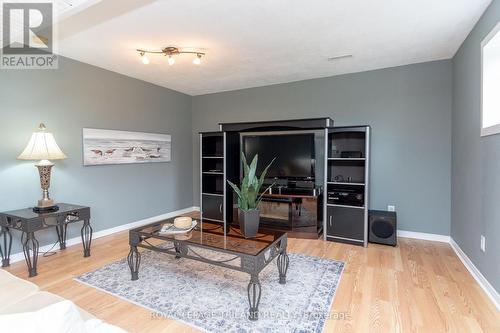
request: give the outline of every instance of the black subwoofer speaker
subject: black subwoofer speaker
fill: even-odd
[[[380,211],[374,210],[370,210],[369,215],[369,242],[382,244],[396,246],[397,244],[397,220],[395,212]]]

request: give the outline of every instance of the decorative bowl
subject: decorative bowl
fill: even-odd
[[[190,217],[178,217],[174,219],[174,226],[179,229],[187,229],[191,228],[192,224],[192,218]]]

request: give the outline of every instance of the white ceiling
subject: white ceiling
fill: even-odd
[[[491,1],[487,0],[263,0],[256,1],[245,0],[103,0],[62,21],[59,27],[59,51],[62,55],[191,95],[196,95],[342,74],[428,61],[451,58]],[[151,64],[142,65],[136,48],[155,49],[171,45],[189,49],[204,50],[207,54],[201,66],[192,65],[192,56],[177,56],[175,66],[168,66],[163,55],[150,56]],[[352,53],[353,57],[330,61],[326,58]]]
[[[53,12],[55,20],[69,17],[86,8],[96,3],[101,0],[50,0],[53,4]],[[25,24],[22,11],[14,11],[10,13],[10,32],[11,38],[7,41],[3,41],[3,24],[0,24],[0,44],[2,47],[7,45],[16,40],[19,43],[23,43],[23,28]],[[29,16],[29,26],[38,26],[44,20],[38,11],[32,11]],[[26,0],[5,0],[4,3],[26,3]],[[43,42],[36,39],[34,39],[30,42],[40,47],[44,46]],[[30,0],[29,3],[44,3],[49,2],[46,0]],[[0,12],[4,9],[2,8]]]

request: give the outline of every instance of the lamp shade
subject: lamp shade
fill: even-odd
[[[40,131],[33,133],[30,140],[28,144],[22,153],[18,157],[18,159],[27,160],[58,160],[68,158],[61,150],[57,144],[52,133],[46,132],[44,124],[40,124]]]

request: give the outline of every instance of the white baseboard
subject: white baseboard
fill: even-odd
[[[492,301],[498,310],[500,311],[500,295],[495,289],[476,267],[470,259],[454,240],[450,237],[450,244],[452,248],[458,257],[470,273]]]
[[[187,208],[163,214],[141,220],[129,223],[111,228],[99,231],[93,233],[92,239],[95,239],[110,235],[119,232],[124,231],[150,223],[173,217],[179,215],[185,214],[194,211],[199,211],[201,207],[193,206]],[[18,252],[20,253],[11,254],[10,258],[10,262],[12,263],[25,260],[23,252]],[[81,237],[74,237],[66,240],[66,247],[78,244],[81,244]],[[50,251],[53,245],[54,244],[49,244],[39,248],[39,253]],[[55,247],[56,251],[59,247]]]
[[[425,233],[409,231],[401,230],[397,230],[397,236],[400,237],[405,238],[409,238],[425,240],[442,242],[449,243],[450,241],[450,236],[443,235],[437,234]]]

